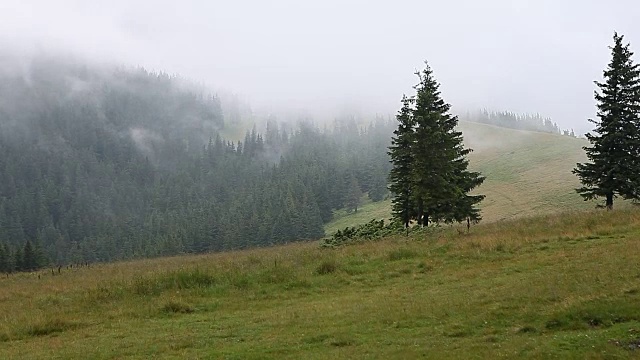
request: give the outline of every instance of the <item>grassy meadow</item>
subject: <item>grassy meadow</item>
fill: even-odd
[[[421,358],[552,358],[571,359],[640,358],[640,211],[634,208],[610,211],[562,213],[482,224],[472,228],[471,234],[462,234],[449,226],[418,237],[397,237],[333,249],[321,249],[316,242],[201,256],[189,256],[96,265],[89,268],[64,269],[59,276],[47,271],[0,278],[0,359],[55,359],[78,358],[96,359],[201,358],[250,359]]]
[[[552,134],[508,129],[479,123],[460,122],[460,128],[464,135],[465,145],[475,150],[469,155],[471,169],[482,173],[486,178],[484,184],[476,191],[487,196],[481,205],[484,222],[489,222],[520,217],[576,210],[588,210],[594,208],[595,202],[584,202],[574,189],[579,186],[579,180],[571,171],[578,162],[585,162],[586,156],[582,147],[588,144],[586,140]],[[345,227],[368,222],[371,218],[382,219],[389,219],[391,210],[391,202],[387,200],[375,203],[365,203],[358,213],[336,212],[334,220],[325,226],[326,233],[330,234]]]

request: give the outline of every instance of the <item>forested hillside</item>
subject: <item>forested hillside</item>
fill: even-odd
[[[225,115],[218,97],[178,77],[144,70],[92,65],[66,58],[41,56],[32,59],[27,66],[14,66],[10,56],[4,56],[0,84],[0,271],[27,270],[38,266],[200,252],[268,245],[323,236],[323,224],[331,219],[333,210],[347,206],[355,211],[364,192],[376,201],[385,197],[388,168],[387,147],[394,122],[378,119],[365,126],[344,118],[322,129],[309,122],[292,125],[265,120],[264,131],[250,130],[241,142],[224,139]]]

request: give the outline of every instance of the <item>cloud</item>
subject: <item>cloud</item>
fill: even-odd
[[[409,93],[415,81],[413,71],[428,59],[442,85],[443,96],[457,108],[483,107],[541,114],[551,117],[563,127],[574,127],[584,132],[592,127],[585,119],[594,116],[593,81],[599,79],[609,57],[608,47],[614,29],[626,34],[634,49],[640,49],[640,24],[635,20],[640,4],[630,0],[602,1],[563,1],[461,0],[444,2],[422,1],[297,1],[291,0],[185,1],[30,1],[4,0],[0,5],[0,37],[22,51],[61,49],[79,53],[97,60],[119,62],[176,73],[248,96],[256,109],[280,107],[308,109],[312,112],[351,105],[375,113],[396,113],[402,93]]]

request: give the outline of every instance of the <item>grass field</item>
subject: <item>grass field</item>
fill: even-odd
[[[436,358],[558,358],[563,359],[640,358],[640,210],[622,210],[552,215],[482,224],[472,229],[472,234],[464,235],[445,227],[428,236],[388,238],[382,241],[324,250],[315,243],[302,243],[265,249],[98,265],[92,267],[66,270],[59,276],[46,271],[0,278],[0,359],[222,358],[237,359]]]
[[[490,222],[526,216],[561,212],[571,210],[586,210],[594,208],[595,202],[584,202],[574,189],[579,186],[579,179],[570,172],[578,162],[584,162],[586,157],[582,147],[588,144],[586,140],[551,134],[516,130],[475,123],[460,122],[460,128],[463,132],[466,146],[475,150],[470,156],[470,168],[475,171],[480,171],[486,178],[484,183],[476,192],[487,195],[481,206],[484,222]],[[391,204],[389,200],[376,203],[368,203],[355,214],[337,211],[334,220],[325,226],[326,233],[331,234],[339,229],[367,222],[373,218],[386,219],[390,218]]]

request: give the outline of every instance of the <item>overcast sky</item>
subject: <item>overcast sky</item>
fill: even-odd
[[[443,97],[457,109],[485,108],[533,113],[551,117],[564,128],[573,127],[581,133],[593,128],[585,119],[595,116],[593,80],[599,80],[610,56],[609,48],[614,30],[624,34],[634,50],[640,52],[640,2],[631,0],[591,1],[532,0],[366,1],[333,0],[307,1],[300,0],[156,1],[115,0],[103,1],[60,1],[0,0],[0,35],[4,44],[21,45],[25,48],[62,49],[101,59],[175,73],[246,96],[256,109],[281,108],[318,110],[348,107],[367,113],[396,113],[403,93],[410,93],[417,80],[412,73],[428,60],[442,85]]]

